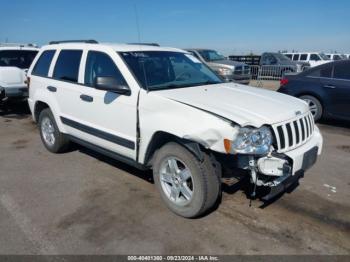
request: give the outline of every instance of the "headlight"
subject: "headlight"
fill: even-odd
[[[265,154],[269,152],[272,141],[272,133],[268,127],[262,127],[257,129],[255,128],[240,128],[239,132],[235,140],[231,142],[230,147],[230,153],[238,154],[256,154],[261,155]],[[225,141],[225,149],[227,143]]]
[[[219,75],[229,75],[233,74],[233,69],[225,68],[226,67],[221,67],[217,69],[219,70],[218,71]]]

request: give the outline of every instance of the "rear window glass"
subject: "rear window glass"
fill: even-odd
[[[302,61],[306,61],[307,59],[307,54],[301,54],[300,57],[301,62]]]
[[[320,77],[331,78],[332,76],[332,69],[333,69],[332,65],[327,65],[317,70],[315,70],[308,75],[311,76],[316,77]]]
[[[48,50],[43,52],[35,65],[34,70],[33,68],[32,74],[35,75],[47,77],[51,62],[55,53],[55,50]]]
[[[39,51],[25,50],[3,50],[5,51],[0,51],[0,66],[17,67],[23,69],[28,69],[30,66],[35,57],[38,52]]]
[[[298,61],[299,59],[299,54],[294,54],[293,59],[293,61]]]
[[[53,78],[60,80],[72,82],[78,82],[78,78],[80,63],[81,58],[82,54],[82,50],[62,50],[59,55],[56,63],[53,75]]]
[[[350,61],[348,61],[343,63],[337,64],[334,65],[334,78],[343,79],[345,79],[350,80]]]

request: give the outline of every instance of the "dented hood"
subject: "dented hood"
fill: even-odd
[[[299,114],[305,113],[309,110],[306,103],[299,99],[273,91],[232,83],[226,83],[222,84],[210,85],[155,91],[151,93],[185,104],[187,106],[191,106],[222,117],[230,120],[242,126],[252,126],[259,127],[265,124],[274,124],[295,118]]]

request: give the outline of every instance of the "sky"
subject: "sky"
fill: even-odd
[[[98,0],[60,0],[55,1],[41,0],[0,0],[0,42],[33,43],[43,45],[52,40],[89,39],[94,39],[100,42],[115,42],[120,43],[139,42],[139,36],[141,42],[156,42],[163,46],[169,46],[183,48],[209,48],[216,49],[226,55],[234,54],[259,53],[266,51],[274,51],[285,50],[337,52],[350,53],[350,0],[291,0],[287,1],[267,0],[132,0]]]

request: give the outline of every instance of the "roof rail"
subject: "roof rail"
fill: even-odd
[[[70,40],[56,41],[52,41],[48,43],[51,45],[55,44],[68,43],[84,43],[97,44],[99,43],[95,40],[89,39],[91,40]]]
[[[159,46],[157,47],[161,46],[157,43],[127,43],[130,45],[140,45],[155,46]]]
[[[24,43],[26,44],[22,43],[0,43],[0,46],[5,47],[39,47],[35,44],[31,43]]]

